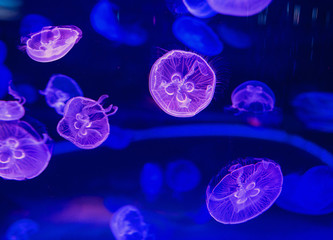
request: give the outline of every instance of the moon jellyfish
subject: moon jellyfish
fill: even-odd
[[[148,235],[148,227],[143,218],[141,214],[137,208],[131,205],[126,205],[117,210],[112,217],[110,223],[111,230],[114,236],[118,240],[131,240],[129,239],[145,240]]]
[[[14,97],[17,101],[8,101],[0,100],[0,120],[5,121],[11,121],[21,119],[25,114],[25,110],[23,106],[25,102],[25,98],[20,96],[20,95],[9,86],[8,89],[8,93]]]
[[[42,139],[37,132],[27,123],[22,121],[16,121],[8,122],[0,121],[0,176],[5,179],[22,180],[34,178],[43,172],[47,166],[51,157],[51,154],[48,145],[49,138],[47,134],[44,134]]]
[[[188,47],[200,53],[208,56],[212,56],[217,55],[221,53],[223,49],[223,45],[213,30],[201,20],[191,17],[184,16],[177,19],[173,24],[173,32],[176,38]]]
[[[32,235],[36,234],[39,230],[39,224],[34,221],[30,219],[20,219],[12,224],[8,229],[6,233],[6,240],[29,240]]]
[[[41,31],[34,33],[27,37],[22,37],[21,42],[23,45],[22,49],[25,49],[29,57],[34,60],[38,62],[51,62],[59,59],[65,56],[82,37],[82,31],[78,27],[71,25],[66,26],[52,26],[44,27]]]
[[[84,149],[92,149],[97,147],[103,143],[107,138],[109,134],[110,130],[109,124],[108,117],[116,113],[118,107],[111,105],[104,109],[102,106],[103,102],[109,95],[103,95],[96,101],[88,98],[82,97],[75,97],[71,99],[66,103],[64,111],[64,116],[59,122],[57,126],[57,131],[59,135],[76,145],[78,147]]]
[[[238,16],[242,17],[255,15],[256,14],[260,12],[268,6],[272,1],[273,0],[207,0],[207,2],[213,10],[214,10],[219,13],[226,15]]]
[[[58,114],[63,115],[66,102],[70,99],[74,97],[81,96],[83,96],[83,93],[76,81],[69,77],[61,74],[55,74],[57,75],[52,75],[44,91],[40,91],[41,94],[46,96],[45,97],[48,105],[56,110]]]
[[[217,13],[213,10],[212,10],[210,6],[208,5],[207,0],[182,0],[188,11],[193,15],[200,18],[208,18],[213,16]]]
[[[7,48],[4,42],[0,40],[0,64],[4,64],[3,63],[7,55]]]
[[[241,84],[235,88],[231,95],[232,107],[241,111],[259,113],[273,111],[275,102],[275,96],[273,92],[265,83],[258,81],[248,81]]]
[[[177,50],[172,50],[161,57],[155,62],[151,69],[149,79],[149,89],[153,98],[159,107],[166,113],[176,117],[192,117],[207,107],[213,98],[216,82],[216,77],[214,71],[202,57],[194,53]]]
[[[162,187],[163,181],[163,174],[160,166],[156,164],[152,163],[146,163],[143,167],[141,174],[140,181],[142,189],[146,196],[149,200],[154,200],[160,192]]]
[[[37,32],[43,29],[43,27],[50,26],[52,25],[52,22],[47,18],[41,15],[35,14],[28,14],[21,20],[20,31],[21,36],[25,36],[31,33]]]
[[[225,168],[214,178],[211,181],[207,188],[206,195],[206,205],[211,216],[217,221],[224,224],[236,224],[245,222],[259,215],[268,209],[275,201],[280,194],[282,188],[283,178],[281,170],[279,165],[271,160],[264,158],[247,158],[243,160],[235,162]]]
[[[252,45],[252,41],[249,35],[246,33],[238,29],[232,27],[225,24],[223,24],[218,27],[218,31],[221,38],[225,43],[235,48],[241,49],[245,49],[250,47]]]
[[[176,192],[185,192],[189,191],[193,189],[199,184],[201,177],[200,171],[199,170],[196,165],[192,162],[187,160],[178,160],[168,163],[166,173],[166,181],[168,186]]]

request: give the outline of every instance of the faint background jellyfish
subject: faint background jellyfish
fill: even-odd
[[[144,240],[148,237],[148,227],[143,218],[139,210],[135,207],[131,205],[126,205],[117,210],[112,217],[110,223],[111,230],[114,236],[118,240],[127,240],[131,239]]]
[[[161,57],[155,62],[151,69],[149,79],[149,89],[153,98],[159,107],[166,113],[176,117],[192,117],[207,107],[213,98],[216,84],[216,77],[214,71],[202,57],[194,53],[177,50],[172,50]]]
[[[64,116],[59,122],[57,126],[57,131],[59,135],[76,145],[78,147],[84,149],[92,149],[97,147],[105,141],[109,135],[110,130],[109,125],[108,117],[116,113],[118,107],[111,105],[104,109],[102,106],[103,102],[109,95],[103,95],[96,101],[88,98],[82,97],[75,97],[69,100],[66,104],[64,111]]]
[[[146,197],[149,201],[154,201],[157,197],[161,190],[163,182],[163,175],[161,167],[157,164],[153,163],[145,163],[143,167],[141,172],[140,181],[141,186],[144,193]]]
[[[265,158],[244,158],[246,159],[234,162],[222,170],[216,177],[212,179],[207,188],[206,195],[206,202],[208,210],[212,217],[218,222],[226,224],[236,224],[245,222],[259,215],[268,209],[273,204],[280,194],[282,188],[283,178],[281,170],[279,165],[273,161]]]
[[[220,41],[218,37],[212,29],[202,21],[193,17],[184,16],[177,19],[173,24],[172,30],[175,37],[185,45],[190,48],[200,53],[208,56],[212,56],[217,55],[221,53],[223,49],[223,45],[221,41]]]
[[[166,6],[171,13],[177,16],[182,15],[188,14],[189,12],[185,5],[184,6],[183,0],[165,0],[165,2]]]
[[[81,96],[83,96],[83,93],[81,89],[75,80],[65,75],[59,74],[54,74],[56,75],[52,75],[47,85],[45,90],[39,92],[43,95],[45,95],[46,101],[49,106],[54,108],[57,112],[58,114],[63,115],[66,102],[70,99],[74,97]]]
[[[225,24],[220,24],[217,29],[222,41],[230,46],[231,46],[238,49],[244,49],[249,48],[252,44],[252,40],[249,34],[248,34],[244,31],[235,27],[236,26],[232,26]]]
[[[213,16],[217,14],[212,8],[208,5],[207,0],[182,0],[187,9],[193,16],[201,18],[208,18]]]
[[[29,33],[33,33],[41,31],[44,28],[42,27],[51,26],[52,24],[52,22],[47,18],[41,15],[37,14],[29,14],[25,16],[24,16],[22,20],[21,21],[20,28],[20,32],[21,36],[25,36],[31,34]]]
[[[43,139],[28,123],[21,121],[14,121],[8,122],[0,121],[0,175],[2,178],[16,180],[22,180],[34,178],[43,172],[47,166],[51,157],[51,150],[48,145],[50,140],[47,134],[43,134]]]
[[[280,197],[276,202],[279,207],[284,209],[290,211],[303,214],[314,215],[319,215],[331,213],[333,212],[333,170],[330,166],[323,165],[317,166],[310,169],[302,175],[298,173],[294,173],[284,176],[284,187]]]
[[[34,60],[38,62],[51,62],[59,59],[65,56],[82,37],[82,31],[78,27],[71,25],[66,26],[52,26],[44,27],[40,32],[33,33],[27,37],[22,37],[21,42],[23,46],[21,49],[25,49],[29,57]]]
[[[20,96],[17,92],[13,90],[11,86],[9,86],[8,89],[8,93],[17,100],[15,101],[10,101],[0,100],[0,120],[5,121],[9,121],[18,120],[22,118],[25,114],[25,110],[23,106],[25,102],[25,98]]]
[[[36,102],[38,98],[38,93],[35,87],[30,84],[23,83],[21,84],[17,84],[16,83],[15,88],[19,95],[25,98],[26,99],[26,103],[31,104]]]
[[[333,132],[333,93],[327,92],[305,92],[298,95],[293,99],[292,104],[298,117],[308,128],[320,131]]]
[[[182,160],[178,160],[168,163],[166,171],[166,182],[168,186],[176,192],[186,192],[194,189],[199,183],[201,179],[201,174],[199,170],[195,164],[193,162],[186,160],[180,159]]]
[[[251,16],[256,14],[260,12],[268,6],[272,1],[273,0],[219,0],[207,0],[207,2],[213,10],[214,10],[219,13],[226,15],[238,16],[242,17]]]
[[[28,240],[33,238],[31,237],[39,231],[39,224],[34,221],[30,219],[20,219],[12,224],[7,230],[6,235],[6,240]]]
[[[265,83],[258,81],[246,81],[235,88],[231,95],[232,107],[240,111],[259,113],[273,111],[275,102],[275,96],[273,92]]]
[[[2,41],[0,39],[0,64],[4,64],[3,63],[7,55],[7,49],[6,44]]]

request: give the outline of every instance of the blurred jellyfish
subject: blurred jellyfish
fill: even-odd
[[[320,131],[333,132],[333,93],[325,92],[306,92],[300,94],[295,97],[292,103],[298,117],[308,128]]]
[[[4,64],[3,63],[7,55],[7,48],[4,42],[0,40],[0,64]]]
[[[35,14],[28,14],[21,20],[20,31],[21,36],[25,36],[30,34],[31,33],[39,32],[40,31],[44,28],[42,27],[50,26],[52,25],[51,21],[47,18],[41,15]]]
[[[126,205],[117,210],[112,217],[110,223],[111,230],[114,236],[118,240],[145,240],[148,235],[148,227],[143,218],[141,214],[137,208],[131,205]]]
[[[8,68],[4,65],[1,65],[0,63],[0,98],[1,98],[7,94],[7,88],[8,90],[9,83],[12,79],[12,74]]]
[[[208,18],[213,16],[217,13],[213,10],[212,10],[210,6],[208,5],[207,0],[182,0],[187,9],[190,13],[196,17],[203,18]]]
[[[31,239],[31,236],[35,234],[39,231],[39,224],[34,221],[30,219],[22,219],[13,223],[8,229],[6,233],[6,240],[27,240]]]
[[[29,84],[25,84],[26,83],[22,84],[17,84],[15,87],[20,96],[24,97],[26,99],[26,103],[27,103],[31,104],[36,102],[38,98],[38,96],[37,91],[35,87]]]
[[[187,160],[177,160],[172,162],[168,163],[166,173],[166,182],[168,186],[176,192],[186,192],[192,190],[199,184],[201,177],[200,171],[199,170],[196,165],[192,162]]]
[[[181,15],[188,14],[188,10],[185,5],[184,6],[183,0],[165,0],[166,5],[168,9],[172,14],[177,15]]]
[[[256,14],[260,12],[268,6],[272,1],[273,0],[207,0],[207,2],[210,6],[211,8],[217,12],[225,15],[240,16],[240,17],[245,16],[251,16]]]
[[[41,31],[34,33],[27,37],[22,37],[21,42],[23,45],[22,49],[25,49],[29,57],[34,60],[38,62],[51,62],[59,59],[65,56],[82,37],[82,31],[78,27],[71,25],[66,26],[52,26],[44,27]]]
[[[110,40],[126,44],[131,46],[135,46],[142,45],[147,39],[147,32],[137,24],[120,25],[119,21],[117,17],[117,13],[119,13],[119,7],[113,3],[112,3],[107,0],[100,0],[94,7],[91,12],[90,17],[91,24],[95,31]]]
[[[259,113],[267,112],[269,111],[273,111],[275,102],[275,96],[273,92],[265,83],[258,81],[248,81],[241,84],[235,88],[231,95],[232,107],[240,111]]]
[[[18,120],[22,118],[25,114],[25,110],[23,106],[25,102],[25,98],[20,96],[20,95],[9,86],[8,89],[8,93],[16,99],[18,101],[8,101],[0,100],[0,120],[3,121],[9,121]]]
[[[207,188],[206,195],[206,202],[208,210],[212,217],[218,222],[226,224],[236,224],[245,222],[259,215],[268,209],[275,201],[280,194],[282,188],[283,178],[281,170],[279,165],[271,160],[258,158],[247,158],[240,161],[234,162],[222,170],[216,177],[212,179]]]
[[[52,75],[49,81],[45,90],[40,92],[43,96],[44,94],[48,105],[56,110],[58,114],[63,115],[66,102],[70,99],[74,97],[81,96],[83,96],[83,93],[76,81],[69,77],[61,74],[54,74],[56,75]]]
[[[233,28],[232,27],[225,24],[223,24],[218,27],[218,31],[220,35],[222,40],[229,45],[235,48],[242,49],[248,48],[252,45],[252,41],[249,35],[246,33],[240,30]]]
[[[151,69],[149,79],[149,87],[151,95],[160,108],[166,113],[176,117],[192,117],[207,107],[213,98],[216,82],[216,77],[214,71],[202,57],[194,53],[177,50],[172,50],[161,57],[155,62]]]
[[[149,201],[150,200],[154,200],[160,192],[162,187],[163,180],[163,176],[161,167],[157,164],[151,163],[146,163],[143,167],[141,174],[140,181],[142,189]]]
[[[64,116],[59,122],[57,126],[57,131],[59,135],[68,140],[74,144],[78,147],[84,149],[92,149],[97,147],[103,143],[107,138],[110,131],[108,117],[116,113],[118,107],[111,105],[104,109],[102,106],[103,102],[109,95],[103,95],[96,101],[88,98],[82,97],[75,97],[69,100],[66,104],[64,111]]]
[[[221,41],[220,41],[218,37],[212,29],[202,21],[198,19],[191,17],[185,16],[177,19],[173,24],[173,32],[176,38],[188,47],[200,53],[208,56],[212,56],[217,55],[221,53],[223,49],[223,45]]]
[[[34,178],[43,172],[47,166],[51,157],[51,151],[48,145],[49,138],[47,134],[44,134],[42,139],[37,132],[27,123],[22,121],[14,121],[8,122],[0,121],[0,176],[5,179],[22,180]]]

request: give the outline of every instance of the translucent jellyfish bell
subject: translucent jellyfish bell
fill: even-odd
[[[75,97],[79,96],[83,96],[83,93],[81,89],[74,79],[71,78],[67,76],[60,74],[55,74],[57,75],[52,75],[44,91],[40,91],[41,94],[46,96],[45,97],[48,105],[51,107],[55,108],[58,114],[63,115],[64,113],[64,109],[67,101],[72,98]]]
[[[38,134],[28,123],[21,121],[14,121],[8,122],[0,121],[0,176],[6,179],[21,180],[30,179],[35,177],[42,173],[47,166],[51,157],[50,149],[48,147],[47,142],[49,141],[49,137],[45,133],[42,139]]]
[[[8,93],[14,97],[17,101],[8,101],[0,100],[0,120],[5,121],[11,121],[21,119],[25,114],[25,110],[23,106],[25,102],[25,98],[20,96],[20,95],[9,86],[8,89]]]
[[[24,46],[23,47],[26,51],[30,58],[38,62],[51,62],[59,59],[65,56],[82,37],[82,31],[78,27],[71,25],[66,26],[52,26],[44,27],[41,31],[32,34],[28,37],[24,37],[20,40]]]
[[[259,113],[271,111],[274,109],[275,100],[275,96],[273,92],[265,83],[258,81],[248,81],[241,84],[235,88],[231,95],[232,107],[241,111]]]
[[[84,149],[92,149],[97,147],[103,143],[107,138],[109,134],[110,130],[108,116],[115,114],[118,108],[112,105],[104,109],[102,106],[103,101],[109,96],[107,95],[103,95],[96,101],[88,98],[82,97],[75,97],[69,100],[66,104],[64,111],[64,116],[59,122],[57,126],[57,130],[60,135],[61,136],[70,141],[78,147]]]
[[[163,181],[163,175],[161,167],[157,164],[151,163],[146,163],[143,167],[142,171],[141,172],[140,181],[142,189],[146,196],[149,200],[154,200],[160,192],[162,187]]]
[[[213,16],[217,13],[213,10],[212,10],[210,6],[208,5],[207,0],[182,0],[188,11],[193,15],[200,18],[208,18]]]
[[[151,69],[149,79],[149,89],[152,96],[155,101],[164,112],[176,117],[192,117],[207,107],[213,98],[216,82],[216,77],[214,72],[212,69],[204,59],[195,53],[178,50],[172,50],[161,57],[155,62]]]
[[[245,222],[259,215],[268,209],[275,201],[280,194],[282,188],[283,178],[281,170],[279,165],[271,160],[267,159],[253,158],[247,158],[242,161],[238,161],[223,169],[216,177],[211,180],[206,192],[206,205],[211,216],[218,222],[226,224],[236,224]]]

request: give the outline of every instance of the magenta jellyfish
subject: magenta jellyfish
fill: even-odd
[[[51,157],[51,153],[48,142],[50,140],[47,134],[43,134],[42,139],[40,136],[28,123],[21,121],[14,121],[8,122],[0,121],[0,176],[5,179],[20,180],[30,179],[35,177],[42,173],[47,166]]]
[[[52,75],[49,81],[45,90],[40,92],[43,96],[44,94],[48,105],[56,110],[58,114],[63,115],[64,113],[64,109],[66,102],[70,99],[74,97],[81,96],[83,96],[83,93],[81,89],[74,79],[71,78],[67,76],[60,74],[55,74],[57,75]]]
[[[23,49],[25,49],[30,58],[38,62],[51,62],[59,59],[65,56],[82,37],[82,31],[78,27],[71,25],[67,26],[51,26],[45,27],[40,31],[32,34],[27,37],[22,37],[21,41],[23,45]]]
[[[273,92],[265,83],[258,81],[248,81],[243,83],[236,87],[232,93],[231,97],[232,103],[232,107],[241,111],[259,113],[273,111],[275,102],[275,96]]]
[[[259,215],[268,209],[275,201],[280,194],[282,189],[283,178],[280,166],[272,160],[259,158],[248,158],[234,162],[225,168],[214,178],[211,181],[207,188],[206,195],[206,205],[211,216],[217,221],[224,224],[236,224],[245,222]]]
[[[104,109],[102,106],[103,102],[109,95],[103,95],[96,101],[88,98],[82,97],[75,97],[69,100],[66,104],[64,111],[64,116],[59,122],[57,126],[57,130],[60,135],[74,144],[78,147],[84,149],[92,149],[97,147],[105,141],[109,135],[110,129],[109,124],[108,117],[116,113],[118,107],[111,105]]]
[[[207,0],[207,2],[210,6],[211,8],[217,12],[225,15],[240,16],[240,17],[245,16],[251,16],[256,14],[260,12],[268,6],[272,1],[273,0]]]
[[[20,96],[20,95],[9,86],[8,89],[8,93],[13,96],[16,100],[12,101],[10,101],[0,100],[0,120],[3,121],[11,121],[21,119],[25,114],[25,110],[23,106],[25,102],[25,98]]]
[[[149,87],[151,95],[159,107],[166,113],[176,117],[192,117],[207,107],[213,98],[216,82],[216,77],[214,71],[202,57],[194,53],[177,50],[173,50],[166,53],[155,62],[151,69],[149,79]]]

